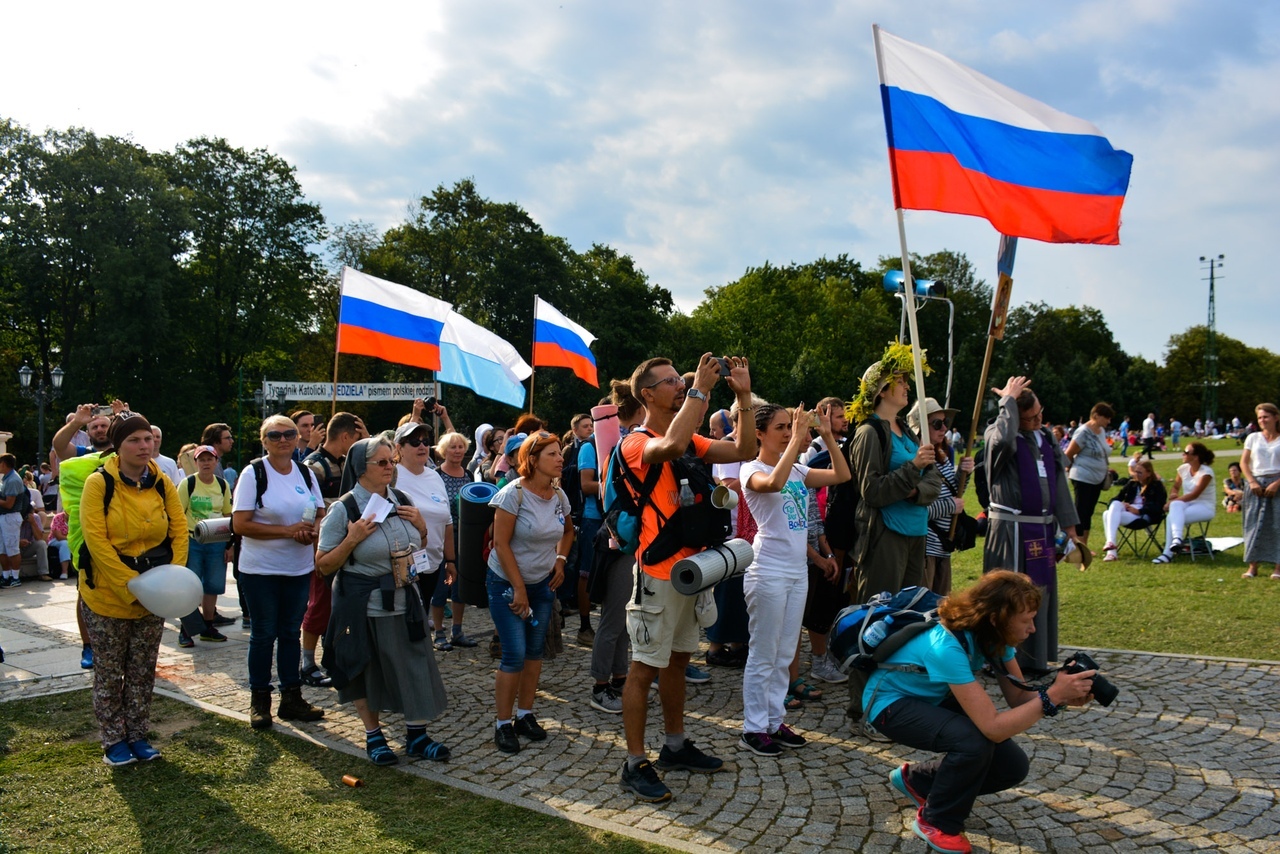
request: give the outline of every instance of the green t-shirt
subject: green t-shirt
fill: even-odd
[[[78,560],[80,547],[85,540],[81,530],[79,506],[86,479],[102,464],[102,455],[99,451],[59,462],[59,487],[63,509],[67,513],[68,531],[67,540],[73,565],[79,570]]]
[[[232,507],[232,496],[228,485],[226,492],[216,477],[211,483],[205,484],[195,475],[193,491],[188,495],[188,484],[192,482],[192,476],[182,479],[178,487],[179,498],[186,515],[188,532],[194,534],[198,522],[213,518],[218,518],[230,515]]]

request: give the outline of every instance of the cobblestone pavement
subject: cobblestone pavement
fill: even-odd
[[[710,776],[674,771],[663,776],[676,798],[664,806],[643,805],[621,792],[616,778],[625,753],[620,718],[590,709],[587,649],[572,643],[544,668],[536,712],[550,734],[549,740],[509,757],[492,746],[493,663],[483,642],[478,648],[438,654],[449,693],[449,711],[429,731],[454,750],[451,763],[402,765],[410,773],[684,850],[749,851],[925,851],[925,845],[910,834],[910,805],[887,784],[888,772],[922,754],[854,735],[843,714],[845,687],[828,685],[826,700],[811,703],[789,720],[811,745],[773,760],[738,749],[742,672],[713,667],[711,683],[689,686],[687,732],[702,747],[726,759],[726,770]],[[1122,693],[1113,707],[1067,712],[1017,738],[1032,759],[1029,780],[1014,791],[980,798],[967,831],[978,851],[1280,851],[1280,664],[1099,651],[1095,656]],[[10,659],[0,669],[0,699],[86,686],[73,615],[74,589],[64,581],[0,592],[0,641]],[[158,689],[245,720],[250,700],[244,677],[247,632],[228,628],[229,643],[180,650],[172,625],[165,633],[158,669]],[[337,705],[335,692],[305,688],[307,696],[327,709],[324,722],[296,727],[300,734],[363,757],[362,729],[351,709]],[[487,638],[490,624],[486,610],[467,608],[465,626],[478,639]],[[661,720],[655,694],[650,707],[649,745],[656,752]],[[403,729],[389,716],[387,731],[401,749]],[[233,585],[220,608],[235,614]]]

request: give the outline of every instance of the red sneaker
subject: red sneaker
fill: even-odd
[[[971,844],[963,834],[947,834],[924,821],[919,813],[913,824],[913,830],[915,834],[926,842],[932,850],[949,854],[969,854],[972,850]]]

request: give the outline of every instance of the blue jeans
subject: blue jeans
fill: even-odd
[[[532,613],[533,620],[526,620],[516,616],[511,610],[505,595],[513,586],[491,570],[487,570],[486,583],[489,599],[489,609],[501,642],[502,652],[500,671],[508,673],[522,672],[526,660],[540,660],[544,657],[546,633],[555,600],[554,595],[549,585],[550,577],[534,584],[525,583],[526,593]]]
[[[203,586],[203,592],[208,595],[220,595],[226,592],[226,569],[227,563],[224,558],[226,543],[213,543],[201,544],[193,538],[189,542],[189,553],[187,566],[201,578]]]
[[[310,575],[286,576],[241,573],[238,583],[253,616],[248,653],[249,682],[251,690],[269,690],[271,686],[271,666],[273,647],[276,654],[277,675],[282,689],[300,685],[300,634],[302,621],[306,611],[310,587]]]

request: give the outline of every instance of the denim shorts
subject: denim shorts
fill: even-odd
[[[512,612],[504,595],[512,586],[492,570],[487,570],[486,577],[490,613],[501,641],[502,655],[499,671],[509,673],[522,672],[526,660],[540,660],[544,657],[546,633],[555,600],[554,594],[549,585],[550,577],[539,582],[525,585],[530,607],[532,611],[532,619],[521,619]]]
[[[189,540],[188,568],[194,572],[201,578],[204,595],[222,595],[226,589],[226,569],[225,550],[227,544],[222,542],[201,544],[193,538]]]

